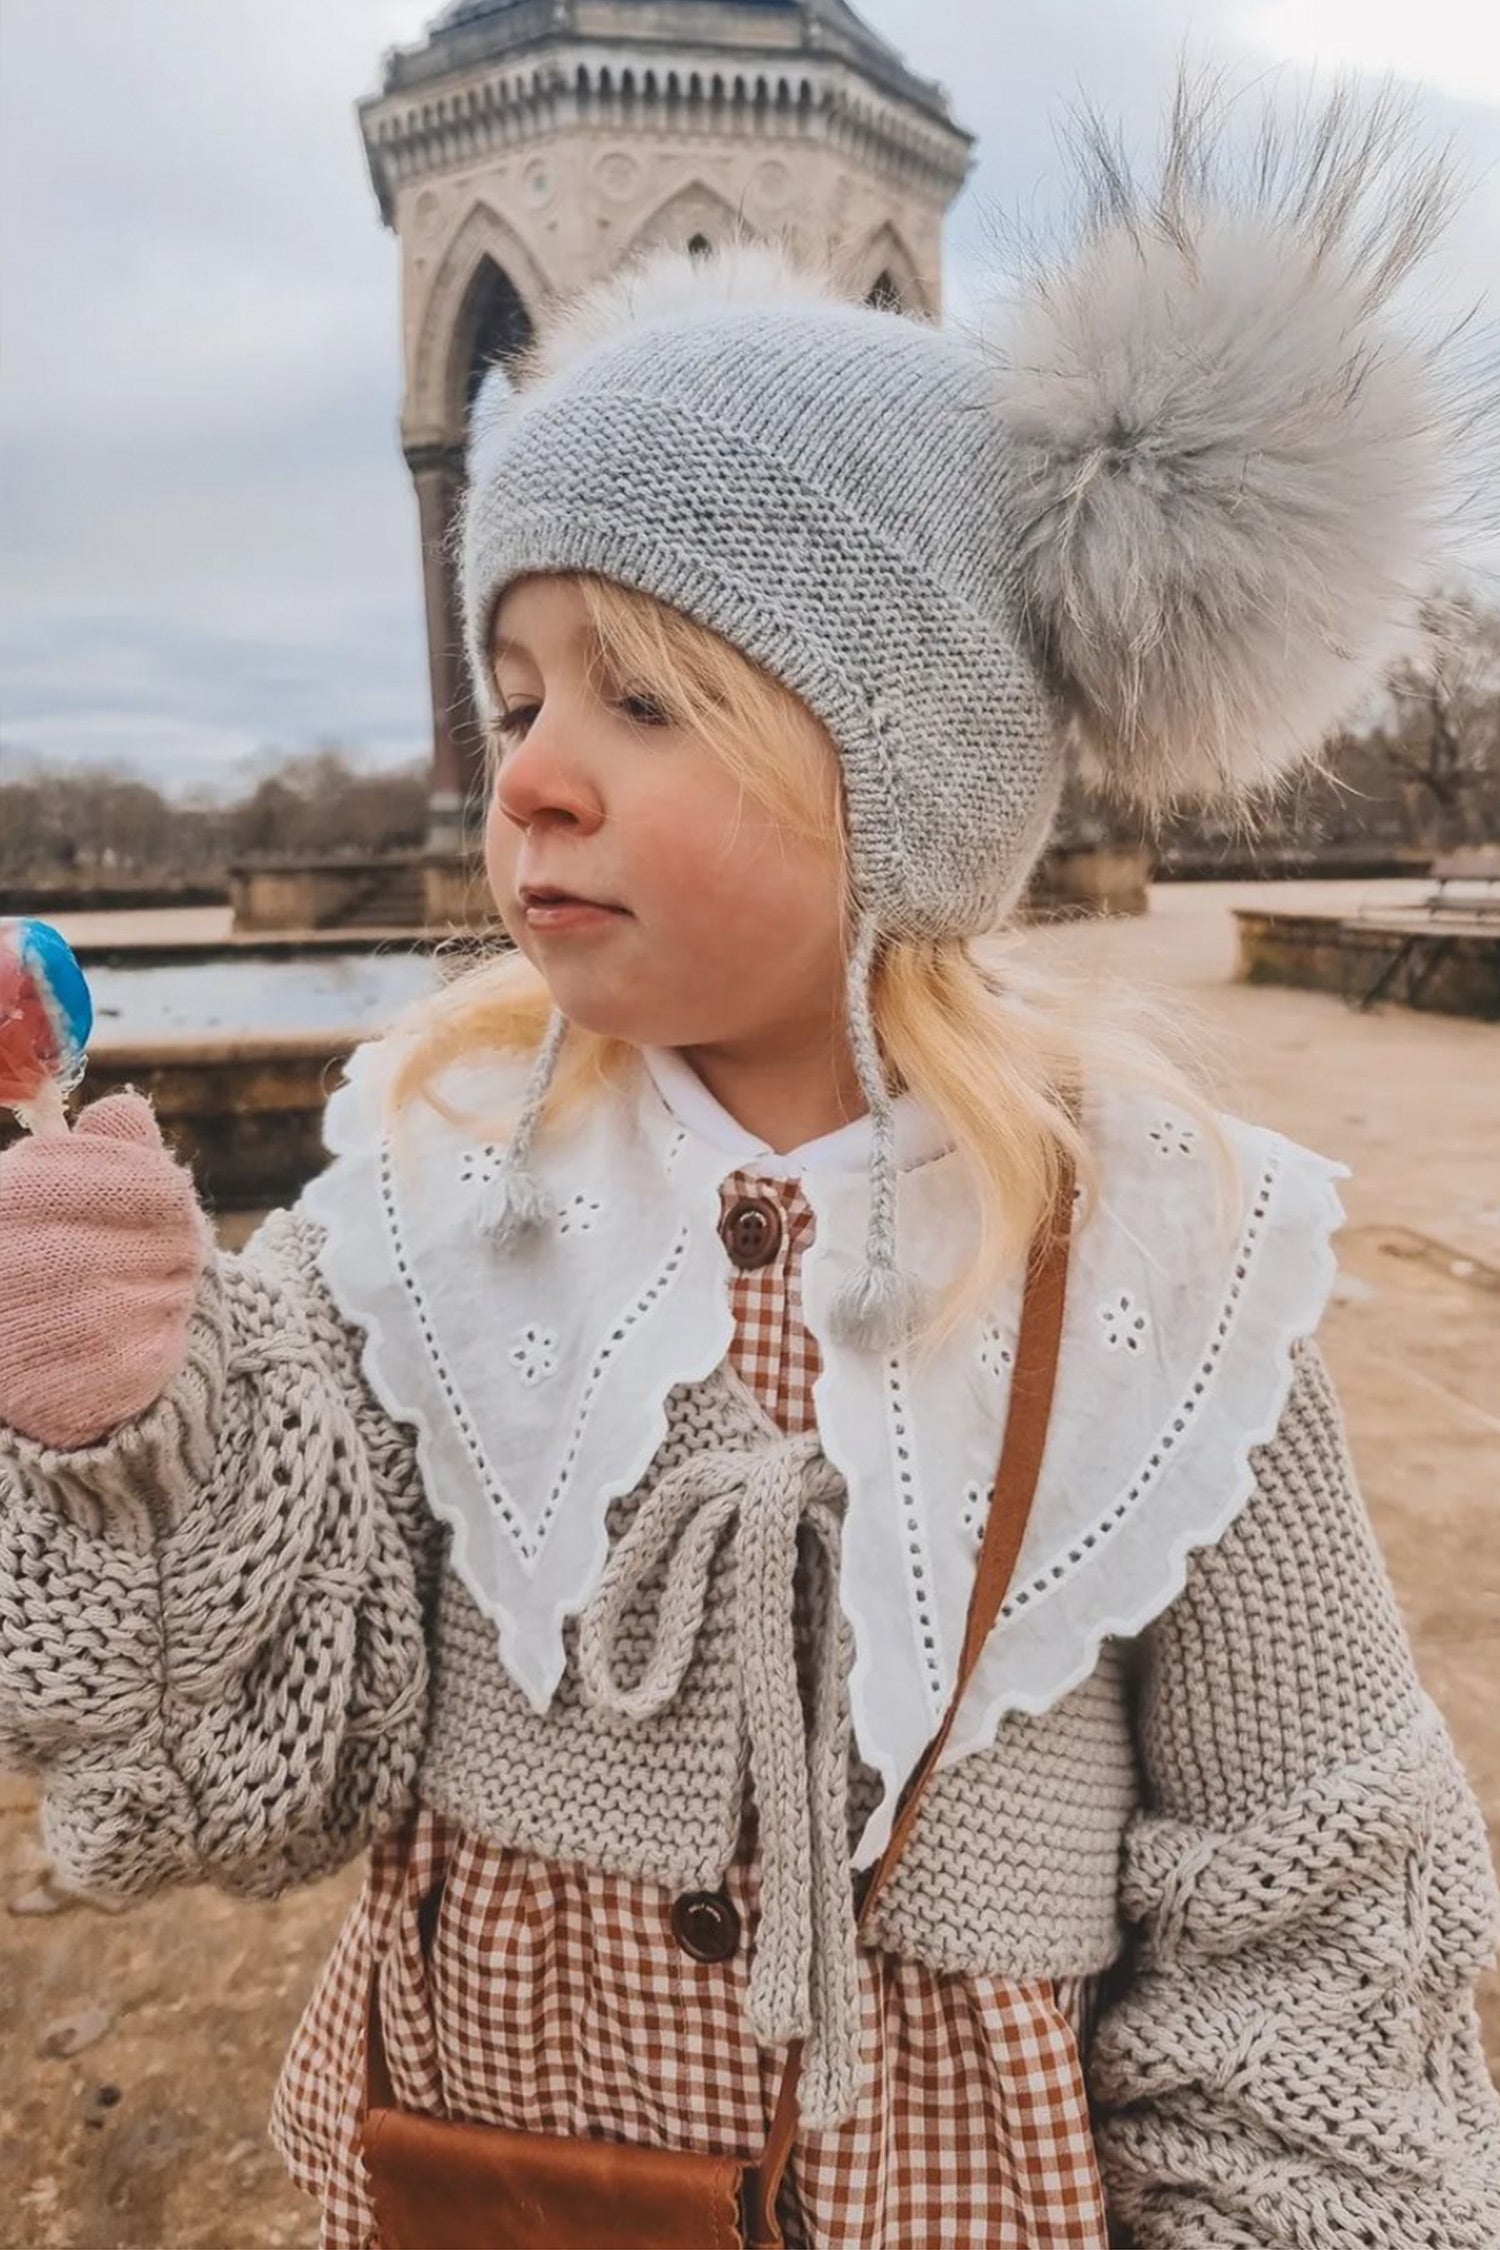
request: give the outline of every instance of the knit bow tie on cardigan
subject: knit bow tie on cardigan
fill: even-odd
[[[761,1907],[748,1984],[745,2019],[765,2047],[806,2040],[799,2109],[809,2128],[838,2121],[855,2106],[860,2080],[860,2004],[847,1816],[850,1721],[844,1686],[853,1641],[838,1599],[838,1564],[844,1485],[809,1432],[753,1452],[729,1448],[693,1455],[661,1478],[624,1534],[580,1619],[578,1648],[582,1685],[597,1705],[636,1720],[667,1710],[681,1689],[701,1629],[715,1555],[732,1527],[734,1540],[734,1632],[760,1833]],[[614,1667],[621,1622],[659,1579],[653,1639],[645,1667],[633,1685],[622,1684]],[[813,1601],[811,1675],[806,1703],[799,1683],[795,1622],[799,1535],[806,1529]]]

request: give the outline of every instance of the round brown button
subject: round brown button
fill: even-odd
[[[783,1230],[781,1213],[774,1202],[760,1198],[742,1198],[734,1203],[722,1221],[720,1232],[733,1263],[742,1270],[752,1270],[765,1266],[775,1257],[781,1245]]]
[[[691,1892],[678,1897],[672,1905],[670,1918],[674,1935],[685,1952],[700,1962],[715,1963],[726,1961],[736,1953],[740,1938],[740,1918],[730,1899],[723,1892]]]

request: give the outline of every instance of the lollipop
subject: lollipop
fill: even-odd
[[[66,1133],[63,1099],[82,1078],[94,1013],[86,981],[69,947],[56,930],[41,921],[0,918],[0,1107],[13,1109],[27,1128],[40,1135]]]

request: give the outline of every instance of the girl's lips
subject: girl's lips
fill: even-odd
[[[579,899],[561,898],[557,899],[533,899],[525,903],[524,911],[527,928],[540,933],[560,934],[586,931],[626,917],[623,910]]]

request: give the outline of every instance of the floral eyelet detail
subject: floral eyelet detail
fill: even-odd
[[[522,1330],[507,1355],[528,1386],[534,1386],[556,1372],[559,1339],[555,1331],[532,1325]]]
[[[1158,1119],[1148,1130],[1148,1139],[1159,1155],[1166,1159],[1194,1157],[1199,1145],[1199,1133],[1191,1123],[1171,1116],[1165,1116]]]
[[[480,1148],[473,1148],[463,1151],[459,1161],[459,1177],[462,1184],[488,1186],[499,1177],[503,1167],[504,1151],[496,1144],[488,1144]]]
[[[601,1199],[580,1192],[572,1196],[560,1209],[556,1230],[560,1236],[591,1233],[603,1206]]]
[[[970,1483],[964,1487],[964,1504],[962,1514],[962,1522],[964,1530],[977,1546],[982,1539],[988,1515],[988,1505],[991,1495],[989,1487],[976,1483]]]
[[[986,1374],[996,1381],[1013,1366],[1013,1350],[1001,1341],[1000,1330],[987,1326],[983,1332],[979,1355],[980,1363]]]
[[[1106,1346],[1112,1350],[1123,1348],[1133,1353],[1141,1350],[1145,1336],[1149,1333],[1150,1323],[1145,1310],[1129,1292],[1122,1289],[1114,1299],[1098,1307],[1098,1317],[1103,1330]]]

